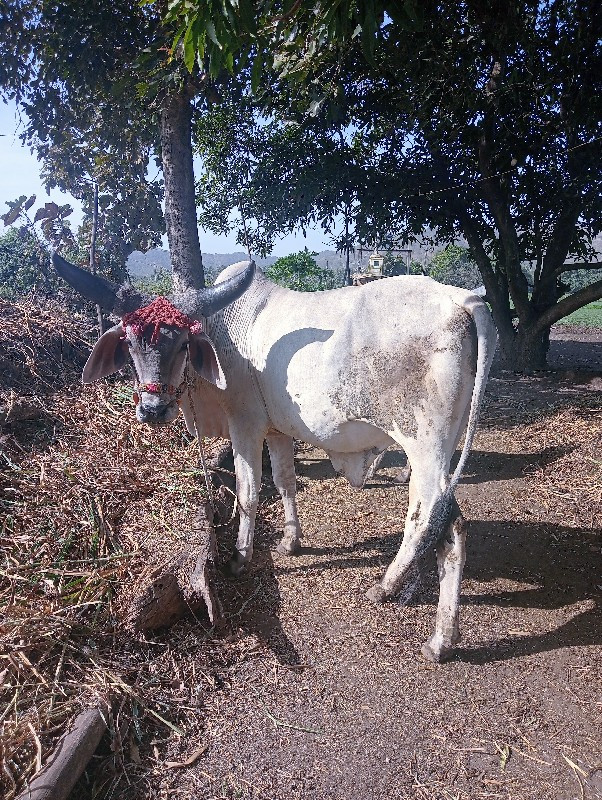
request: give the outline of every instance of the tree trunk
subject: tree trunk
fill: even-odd
[[[93,275],[96,275],[96,245],[98,222],[98,184],[95,180],[94,186],[91,235],[89,257],[90,269]],[[99,338],[105,331],[104,320],[101,306],[97,304],[96,308],[99,331]]]
[[[533,328],[522,329],[520,325],[518,330],[512,333],[505,331],[498,330],[499,338],[499,346],[500,364],[502,368],[518,372],[526,372],[547,369],[547,354],[549,347],[549,328],[539,331]]]
[[[192,109],[190,92],[185,88],[168,96],[160,116],[160,128],[162,159],[165,188],[165,213],[167,232],[174,282],[174,294],[183,294],[189,288],[204,288],[204,275],[197,224],[192,147]]]

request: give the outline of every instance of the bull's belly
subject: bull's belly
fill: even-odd
[[[364,484],[368,470],[378,455],[395,442],[386,432],[365,420],[343,420],[336,422],[332,419],[316,421],[297,419],[297,424],[292,424],[290,419],[277,427],[280,431],[326,451],[336,472],[345,476],[353,487],[360,488]]]
[[[359,420],[351,420],[342,424],[336,430],[324,431],[316,435],[314,441],[308,442],[321,447],[328,452],[347,453],[356,453],[374,449],[379,452],[395,443],[386,432],[365,421]]]
[[[275,428],[284,433],[330,452],[355,453],[373,449],[382,450],[394,443],[390,436],[379,426],[370,421],[359,419],[347,419],[334,414],[320,414],[318,409],[314,409],[312,413],[301,414],[295,413],[286,416],[270,415]]]

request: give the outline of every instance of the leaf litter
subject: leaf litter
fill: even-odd
[[[415,668],[398,682],[407,699],[420,675],[438,676],[441,669],[417,662],[411,653],[430,624],[433,608],[427,585],[427,615],[389,605],[377,613],[363,606],[363,591],[397,550],[398,539],[387,534],[404,509],[404,486],[390,491],[391,468],[383,470],[371,503],[356,504],[357,495],[329,471],[321,453],[300,448],[299,489],[308,547],[297,560],[271,556],[281,512],[267,478],[257,535],[257,552],[249,575],[239,582],[224,584],[235,636],[215,638],[207,619],[183,621],[151,638],[135,637],[124,628],[128,603],[154,568],[172,556],[186,539],[186,522],[204,493],[196,446],[180,422],[168,430],[150,430],[134,423],[127,382],[120,379],[82,388],[78,376],[90,342],[91,323],[52,306],[2,303],[0,349],[5,415],[2,432],[0,566],[0,788],[8,800],[13,799],[49,756],[64,730],[83,707],[110,700],[108,742],[95,758],[95,768],[80,782],[77,797],[157,798],[194,790],[204,797],[279,797],[271,778],[252,765],[245,777],[211,755],[211,742],[227,751],[227,730],[237,730],[232,712],[242,700],[241,681],[255,682],[257,692],[272,685],[273,699],[257,694],[261,736],[301,736],[320,731],[318,740],[338,738],[325,720],[297,712],[291,698],[324,696],[339,722],[356,714],[357,702],[335,692],[325,664],[344,658],[345,678],[366,682],[366,668],[398,676],[399,659]],[[589,547],[598,548],[601,498],[601,427],[598,407],[591,397],[559,398],[543,412],[509,383],[489,399],[477,445],[482,460],[491,452],[521,455],[521,481],[514,500],[529,507],[560,544],[573,541],[575,529]],[[430,761],[428,747],[410,757],[396,797],[440,798],[527,797],[517,762],[541,770],[541,797],[562,760],[584,790],[597,765],[573,751],[541,748],[537,741],[548,720],[536,708],[510,712],[514,734],[508,737],[507,698],[499,719],[479,741],[465,729],[463,743],[444,734],[438,747],[449,753],[447,773]],[[284,797],[353,797],[322,778],[317,763],[314,777],[281,777]],[[601,679],[599,674],[580,661],[572,671],[571,687]],[[494,607],[480,607],[480,627],[499,624]],[[308,613],[307,604],[331,609],[329,625]],[[521,619],[507,642],[528,638],[529,626]],[[466,582],[468,598],[485,584],[469,574]],[[407,645],[387,632],[387,624],[408,634]],[[222,556],[232,544],[232,526],[223,532]],[[481,657],[469,629],[467,656]],[[591,691],[577,700],[592,714]],[[484,495],[481,504],[495,516],[495,501]],[[279,625],[299,632],[292,644]],[[531,584],[506,582],[506,593]],[[325,540],[319,534],[344,530],[345,534]],[[581,598],[581,613],[587,613],[587,598]],[[465,500],[471,508],[475,501],[469,491]]]

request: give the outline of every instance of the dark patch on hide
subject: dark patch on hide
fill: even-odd
[[[430,397],[436,392],[436,384],[430,373],[431,368],[430,357],[434,351],[430,335],[423,338],[403,343],[395,353],[376,351],[373,345],[367,345],[359,351],[353,363],[340,370],[338,376],[338,389],[329,396],[331,403],[349,419],[364,419],[383,429],[390,429],[394,419],[406,435],[415,436],[417,429],[416,411],[425,412]]]

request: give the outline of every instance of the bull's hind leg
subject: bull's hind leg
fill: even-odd
[[[445,534],[437,543],[437,558],[440,586],[440,591],[435,630],[433,634],[422,647],[422,654],[431,661],[439,662],[445,660],[452,652],[455,645],[460,641],[459,616],[460,589],[465,556],[466,524],[454,500],[452,518]]]
[[[415,564],[428,549],[437,545],[437,549],[440,577],[440,598],[435,632],[425,647],[423,653],[433,660],[441,660],[448,655],[459,638],[458,623],[458,609],[461,574],[464,561],[464,531],[459,516],[455,519],[457,508],[454,500],[445,493],[448,471],[449,457],[444,454],[437,455],[424,450],[419,458],[416,453],[408,452],[412,467],[409,495],[409,506],[401,546],[395,558],[386,571],[383,579],[368,591],[367,595],[373,602],[382,603],[389,597],[396,595],[415,578]],[[449,529],[450,540],[441,539]]]
[[[276,549],[280,554],[291,555],[297,553],[300,549],[300,541],[302,533],[298,517],[296,501],[296,478],[294,464],[294,443],[292,438],[280,433],[271,433],[265,438],[269,449],[274,483],[279,492],[283,502],[285,519],[283,537]]]
[[[437,526],[441,532],[443,528],[439,521],[443,512],[446,469],[426,459],[413,459],[409,490],[409,503],[401,546],[396,556],[389,566],[382,580],[369,590],[368,597],[375,602],[384,602],[387,598],[398,594],[408,577],[414,577],[415,572],[414,566],[419,558],[426,552],[428,548],[435,545],[438,533]]]

